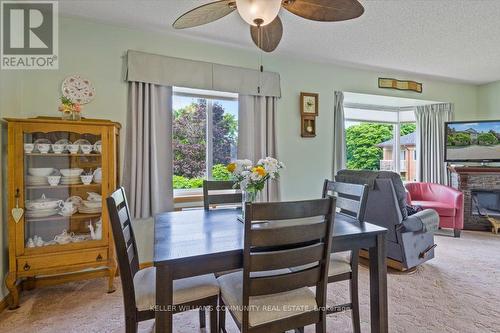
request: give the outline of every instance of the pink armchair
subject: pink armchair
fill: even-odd
[[[460,237],[460,232],[463,228],[463,193],[450,187],[438,184],[430,183],[407,183],[405,186],[408,192],[408,203],[412,205],[418,205],[425,209],[435,209],[440,217],[439,227],[443,228],[453,228],[455,237]]]

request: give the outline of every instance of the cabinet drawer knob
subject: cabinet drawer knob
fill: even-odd
[[[26,262],[23,268],[24,270],[25,271],[29,271],[31,267],[31,266]]]
[[[96,261],[102,261],[102,257],[101,254],[98,254],[97,258],[96,256]]]

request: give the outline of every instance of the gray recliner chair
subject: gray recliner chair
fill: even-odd
[[[413,268],[433,258],[435,245],[434,240],[434,232],[438,230],[439,216],[436,211],[429,209],[418,212],[414,215],[408,216],[406,208],[406,191],[399,175],[393,172],[379,171],[368,171],[340,170],[336,177],[336,181],[368,185],[368,194],[364,221],[387,228],[387,257],[400,262],[405,269]]]

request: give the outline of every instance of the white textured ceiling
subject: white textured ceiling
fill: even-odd
[[[500,0],[360,0],[366,9],[364,15],[356,20],[332,23],[316,22],[305,20],[282,9],[280,13],[284,27],[283,41],[274,53],[278,55],[289,55],[315,61],[348,65],[357,67],[399,71],[478,84],[500,80]],[[205,26],[182,30],[175,30],[170,26],[176,18],[186,11],[210,1],[206,0],[60,0],[60,10],[62,14],[78,16],[136,28],[156,30],[232,44],[242,47],[254,48],[247,26],[236,12]]]

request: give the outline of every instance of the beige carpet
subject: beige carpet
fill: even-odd
[[[390,274],[388,278],[390,332],[454,332],[475,333],[500,332],[500,236],[495,236],[489,233],[463,232],[461,239],[442,236],[437,236],[436,258],[419,268],[415,273],[410,275]],[[0,332],[36,333],[55,332],[124,332],[121,290],[111,294],[106,294],[106,280],[98,280],[80,282],[46,288],[23,293],[21,307],[14,311],[4,311],[0,316]],[[360,267],[360,293],[362,332],[369,332],[368,269]],[[199,332],[196,311],[173,316],[175,331],[185,333]],[[328,332],[351,332],[350,312],[328,316]],[[338,304],[346,301],[347,283],[339,283],[329,286],[329,300]],[[151,331],[152,321],[141,324],[140,329],[144,332]],[[238,332],[231,321],[228,325],[228,332]],[[311,327],[306,331],[313,332]]]

